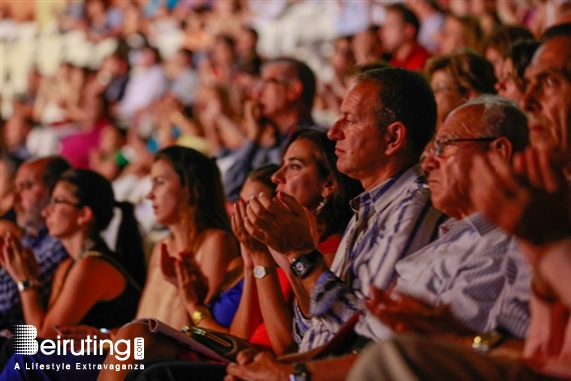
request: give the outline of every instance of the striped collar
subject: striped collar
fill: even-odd
[[[485,218],[480,212],[476,212],[460,220],[455,220],[451,218],[441,224],[439,228],[441,237],[454,228],[454,227],[464,225],[466,224],[470,226],[481,236],[483,236],[496,229],[498,227]]]
[[[411,183],[417,183],[421,187],[426,184],[426,179],[420,165],[415,165],[403,171],[402,171],[369,191],[365,191],[350,201],[351,209],[357,214],[365,207],[373,207],[376,213],[378,213],[385,209],[403,190],[403,186],[406,186]]]

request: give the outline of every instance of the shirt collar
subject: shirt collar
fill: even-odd
[[[23,237],[22,240],[23,245],[27,247],[33,248],[34,247],[40,242],[48,235],[48,231],[46,226],[43,226],[39,231],[37,236],[32,236],[26,233]]]
[[[413,182],[417,183],[420,187],[426,184],[426,179],[420,166],[421,165],[415,165],[407,169],[398,173],[384,182],[372,189],[364,192],[350,201],[351,207],[356,214],[366,205],[371,204],[377,213],[384,209],[403,192],[403,188]]]
[[[470,226],[481,236],[483,236],[497,228],[498,227],[485,218],[480,212],[476,212],[460,220],[455,220],[451,218],[442,223],[439,228],[441,237],[451,230],[455,226],[462,224],[466,224]]]

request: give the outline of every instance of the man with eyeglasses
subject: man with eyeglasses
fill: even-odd
[[[293,130],[298,127],[310,127],[314,126],[311,114],[316,88],[316,83],[314,73],[305,63],[289,58],[277,58],[266,63],[262,66],[260,79],[252,99],[246,102],[244,106],[244,122],[247,134],[246,142],[240,149],[222,160],[234,161],[223,175],[223,182],[227,197],[231,200],[236,200],[249,172],[267,163],[280,163],[283,146]]]
[[[17,223],[24,231],[24,236],[21,241],[22,245],[32,251],[39,264],[39,275],[37,281],[30,283],[19,282],[15,283],[4,268],[0,268],[0,329],[11,329],[12,324],[22,324],[23,316],[20,301],[19,293],[31,287],[37,287],[40,292],[41,300],[47,305],[54,271],[59,263],[68,256],[60,241],[49,235],[41,212],[49,204],[51,191],[60,175],[72,167],[64,158],[53,156],[30,161],[21,165],[16,174],[14,185],[14,207]],[[0,242],[4,241],[0,237]]]

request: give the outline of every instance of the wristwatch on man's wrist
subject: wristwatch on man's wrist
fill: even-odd
[[[309,275],[316,267],[322,255],[319,250],[314,250],[309,253],[303,254],[297,257],[291,262],[290,267],[294,275],[298,278],[303,279]]]
[[[291,373],[289,377],[289,381],[310,381],[310,373],[308,372],[306,367],[304,363],[294,363],[293,366],[293,373]]]

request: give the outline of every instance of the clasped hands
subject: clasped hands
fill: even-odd
[[[7,232],[0,238],[0,265],[5,268],[15,282],[30,280],[37,280],[39,273],[39,265],[32,251],[28,248],[23,247],[18,239],[9,232]]]
[[[315,243],[312,234],[315,230],[315,224],[311,215],[299,204],[295,198],[283,192],[279,192],[273,199],[264,193],[250,199],[245,209],[245,215],[243,221],[245,229],[252,237],[268,246],[272,250],[287,256],[308,252],[315,250]]]

